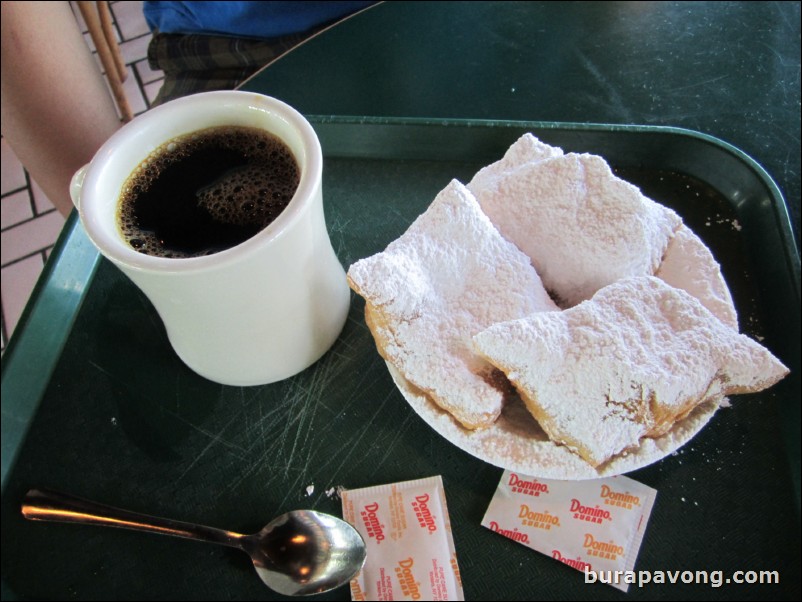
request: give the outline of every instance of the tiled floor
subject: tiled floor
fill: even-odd
[[[2,179],[1,222],[2,238],[2,347],[4,351],[65,220],[29,176],[4,140],[2,144]],[[151,70],[146,60],[147,48],[151,35],[143,16],[141,1],[121,1],[110,3],[123,58],[130,71],[124,86],[134,115],[146,111],[161,86],[162,74]],[[89,33],[84,34],[90,48],[94,48]],[[78,21],[83,24],[77,9],[73,7]]]

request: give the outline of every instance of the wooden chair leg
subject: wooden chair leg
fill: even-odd
[[[121,82],[126,81],[128,74],[127,69],[123,60],[117,40],[114,32],[111,12],[109,6],[109,2],[104,0],[98,0],[97,4],[102,30],[108,46],[111,51],[117,70],[118,77]]]
[[[124,91],[118,69],[113,52],[104,33],[99,9],[96,3],[84,0],[76,2],[83,17],[96,48],[123,122],[128,122],[133,118],[133,114]],[[115,46],[117,41],[112,38]]]

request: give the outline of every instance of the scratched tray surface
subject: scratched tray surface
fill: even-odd
[[[30,486],[46,486],[126,508],[251,533],[282,512],[306,507],[341,515],[340,498],[332,491],[442,474],[467,599],[622,599],[621,593],[606,585],[587,586],[578,572],[479,526],[502,471],[467,454],[434,432],[415,414],[395,387],[365,325],[362,302],[355,296],[343,334],[319,363],[292,379],[265,387],[240,388],[219,386],[196,376],[176,358],[151,304],[105,260],[99,267],[9,479],[2,501],[2,567],[4,596],[43,599],[269,599],[276,596],[259,581],[247,556],[235,550],[122,530],[27,522],[19,516],[19,499]],[[496,159],[525,130],[570,150],[598,152],[655,198],[676,209],[715,252],[733,291],[745,332],[761,340],[790,365],[799,365],[798,259],[789,249],[780,203],[741,162],[710,142],[680,133],[654,130],[482,124],[354,123],[325,120],[316,122],[326,157],[323,192],[332,242],[344,266],[379,250],[402,233],[452,177],[467,181],[478,168]],[[665,460],[629,475],[659,490],[636,569],[777,570],[782,582],[769,590],[779,599],[799,599],[800,563],[798,517],[781,424],[787,421],[785,404],[800,397],[798,374],[764,394],[737,397],[732,408],[719,412],[694,440]],[[766,586],[721,587],[679,585],[630,590],[629,599],[720,599],[765,597]],[[347,588],[321,597],[347,600]],[[716,185],[697,180],[707,175]]]

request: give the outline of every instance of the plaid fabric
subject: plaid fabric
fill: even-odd
[[[165,34],[156,32],[148,46],[148,60],[152,69],[164,71],[165,77],[164,82],[153,104],[155,106],[176,98],[204,91],[233,89],[256,72],[308,37],[310,33],[296,34],[264,41],[225,37],[191,34]]]

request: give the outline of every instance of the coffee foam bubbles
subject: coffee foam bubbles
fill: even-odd
[[[287,185],[288,177],[265,171],[260,165],[251,165],[229,171],[212,184],[197,193],[198,204],[211,214],[214,219],[222,223],[241,225],[262,221],[267,225],[277,216],[290,200],[296,189],[296,185]]]
[[[146,254],[168,258],[187,257],[212,254],[222,249],[217,248],[191,253],[168,249],[156,233],[142,227],[136,215],[135,204],[125,200],[147,193],[167,170],[199,152],[207,151],[212,147],[241,155],[241,165],[226,170],[214,180],[194,192],[197,208],[219,224],[234,226],[255,227],[257,231],[265,228],[286,208],[297,188],[300,176],[298,167],[288,148],[282,141],[265,132],[241,127],[217,127],[179,137],[161,146],[140,164],[130,177],[122,194],[118,223],[124,237],[135,250]]]
[[[242,225],[260,221],[265,228],[289,203],[298,185],[298,169],[293,159],[287,156],[282,143],[276,139],[270,139],[238,129],[232,129],[223,140],[226,146],[242,151],[250,160],[249,165],[228,171],[214,182],[197,193],[198,203],[212,215],[214,219],[222,223]]]

